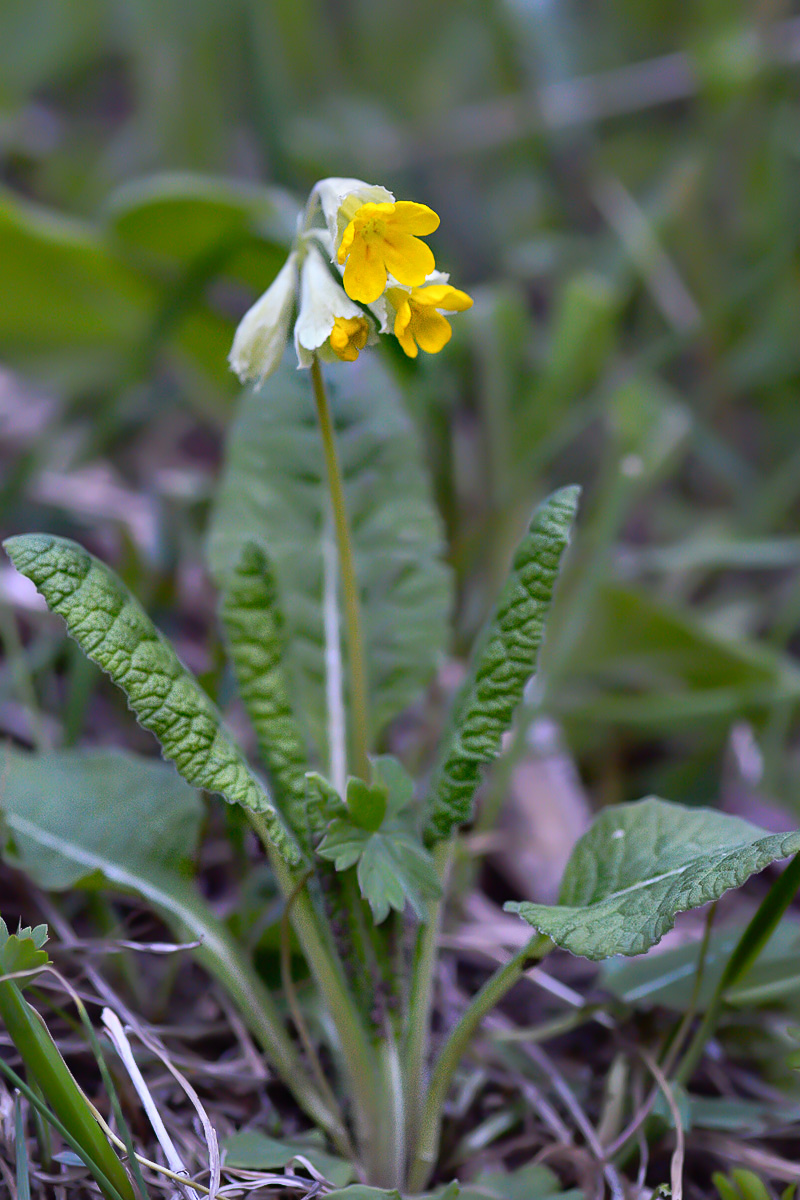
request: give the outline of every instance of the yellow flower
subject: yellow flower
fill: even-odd
[[[417,236],[433,233],[439,224],[439,217],[428,206],[408,201],[393,203],[365,203],[358,208],[343,233],[337,255],[338,262],[345,265],[343,282],[345,290],[350,297],[363,303],[373,303],[386,288],[387,275],[391,274],[399,283],[413,287],[421,285],[436,265],[430,248]]]
[[[359,351],[363,349],[367,343],[370,333],[370,328],[367,319],[363,317],[352,318],[336,317],[334,321],[334,326],[329,339],[331,348],[340,360],[348,362],[355,361],[358,357]]]
[[[422,287],[413,287],[409,290],[391,286],[387,289],[386,298],[394,313],[394,333],[407,356],[417,357],[418,347],[429,353],[438,353],[452,337],[452,327],[442,312],[461,312],[470,308],[474,302],[468,294],[452,287],[446,282],[435,282]]]

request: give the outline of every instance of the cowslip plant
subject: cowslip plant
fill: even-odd
[[[380,752],[387,725],[424,690],[446,645],[449,580],[416,440],[388,381],[362,353],[383,335],[394,336],[407,356],[441,351],[452,334],[447,316],[473,303],[438,270],[426,239],[440,223],[432,210],[356,179],[325,179],[313,189],[284,267],[239,325],[229,359],[237,375],[260,386],[245,391],[232,432],[209,539],[209,564],[220,591],[220,620],[233,674],[258,744],[262,767],[253,766],[227,730],[221,713],[132,595],[107,567],[73,542],[43,534],[10,538],[5,549],[90,657],[125,691],[133,711],[174,766],[107,751],[60,752],[41,758],[9,752],[4,800],[5,854],[46,888],[109,885],[144,896],[181,937],[198,939],[200,960],[230,992],[273,1067],[300,1105],[368,1188],[424,1189],[436,1167],[442,1115],[453,1076],[482,1020],[522,975],[556,945],[593,959],[643,953],[671,927],[677,912],[714,900],[772,862],[800,850],[800,834],[772,836],[742,820],[653,798],[604,811],[573,850],[557,905],[509,904],[533,929],[529,942],[484,984],[433,1054],[431,1023],[440,925],[455,841],[469,821],[484,768],[497,758],[538,659],[548,612],[577,511],[578,488],[561,488],[535,511],[513,559],[509,576],[472,656],[434,762],[415,780],[399,759]],[[201,811],[197,788],[241,807],[262,843],[283,900],[283,1005],[190,880]],[[314,982],[317,1002],[311,1022],[292,978],[289,924]],[[279,369],[292,331],[298,366],[310,372],[310,390]],[[338,387],[332,404],[322,364]]]

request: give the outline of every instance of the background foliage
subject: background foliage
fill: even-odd
[[[652,790],[684,802],[713,803],[725,788],[725,757],[732,730],[747,722],[762,760],[766,790],[783,808],[797,810],[796,745],[800,459],[796,389],[800,372],[798,219],[800,18],[795,5],[582,3],[470,2],[452,5],[262,0],[96,0],[70,7],[53,0],[6,0],[0,11],[0,358],[9,368],[0,391],[0,524],[4,535],[42,527],[75,538],[111,561],[224,705],[211,590],[201,564],[207,504],[238,385],[224,363],[235,321],[280,265],[297,198],[321,175],[352,173],[427,202],[443,214],[436,255],[477,299],[445,356],[384,362],[426,449],[456,580],[457,654],[470,644],[494,597],[531,508],[553,486],[578,480],[586,489],[582,525],[548,641],[546,665],[527,715],[545,710],[561,720],[598,803],[629,799]],[[22,652],[11,611],[29,602],[4,567],[0,729],[28,743],[115,742],[145,735],[120,731],[121,703],[42,613],[31,612],[33,636]]]

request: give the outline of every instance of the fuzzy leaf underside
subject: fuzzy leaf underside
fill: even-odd
[[[140,723],[157,737],[165,757],[173,761],[183,778],[193,785],[214,792],[263,816],[275,847],[288,863],[297,863],[300,854],[266,792],[255,777],[242,754],[225,733],[220,713],[136,600],[110,569],[71,540],[40,534],[12,537],[3,544],[16,569],[32,580],[50,608],[64,618],[69,631],[90,659],[102,668],[125,693]]]
[[[481,767],[495,758],[529,679],[534,673],[562,557],[569,541],[581,489],[569,486],[554,493],[535,512],[526,535],[516,553],[508,579],[473,660],[473,666],[456,708],[450,740],[430,784],[431,810],[425,838],[429,844],[447,838],[456,827],[470,820],[474,795],[480,781]]]
[[[443,561],[443,528],[431,500],[417,437],[394,386],[373,357],[340,369],[325,370],[331,384],[333,417],[361,600],[370,703],[371,738],[374,743],[385,725],[416,700],[428,684],[447,647],[452,578]],[[329,762],[329,642],[331,628],[344,629],[329,508],[326,467],[308,375],[280,370],[258,392],[246,391],[228,439],[225,465],[212,521],[207,554],[214,577],[223,588],[247,541],[264,547],[276,580],[285,621],[285,670],[295,714],[316,767]],[[347,675],[347,648],[341,645],[343,672]]]
[[[226,579],[222,594],[221,619],[228,652],[234,667],[239,692],[255,731],[260,753],[278,787],[284,817],[305,849],[309,845],[308,794],[305,775],[309,769],[308,756],[303,737],[292,708],[289,685],[284,668],[284,617],[279,605],[276,582],[269,560],[259,547],[249,542],[243,548],[238,562]]]
[[[549,906],[524,902],[508,902],[505,910],[516,912],[542,933],[570,952],[595,960],[621,955],[643,954],[673,927],[676,914],[712,902],[777,860],[800,852],[800,832],[773,835],[739,818],[708,809],[688,808],[652,797],[637,802],[605,809],[576,845],[566,868],[558,905]]]

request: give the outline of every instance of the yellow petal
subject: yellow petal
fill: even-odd
[[[399,201],[394,206],[394,212],[391,222],[393,228],[410,234],[426,236],[434,232],[440,224],[440,219],[436,213],[426,205],[408,201]]]
[[[397,334],[397,340],[407,356],[414,358],[418,356],[418,350],[409,327],[407,327],[405,331]]]
[[[416,304],[432,307],[443,310],[460,312],[469,309],[473,304],[473,300],[467,293],[446,284],[440,284],[414,289],[413,298]]]
[[[380,246],[357,237],[352,240],[352,248],[347,259],[343,278],[344,288],[349,298],[366,304],[371,303],[378,299],[386,286],[387,272],[380,251]]]
[[[362,317],[350,318],[336,317],[330,336],[330,347],[340,360],[348,362],[355,361],[358,357],[359,352],[366,345],[369,335],[369,326],[367,320]]]
[[[337,258],[340,265],[344,263],[350,251],[353,242],[355,231],[355,221],[350,221],[344,231],[337,255]]]
[[[383,254],[386,270],[391,273],[398,282],[407,286],[420,286],[424,281],[426,276],[436,268],[433,254],[428,246],[417,238],[406,233],[397,233],[393,231],[383,241]]]
[[[447,319],[434,310],[427,308],[418,308],[413,311],[412,332],[420,348],[429,353],[437,353],[445,346],[452,336],[452,329]]]
[[[399,339],[405,333],[409,326],[412,317],[410,301],[406,298],[398,301],[392,298],[392,303],[396,303],[396,313],[394,327],[395,336]],[[392,289],[397,295],[398,289]],[[398,293],[402,296],[408,296],[404,293]]]

